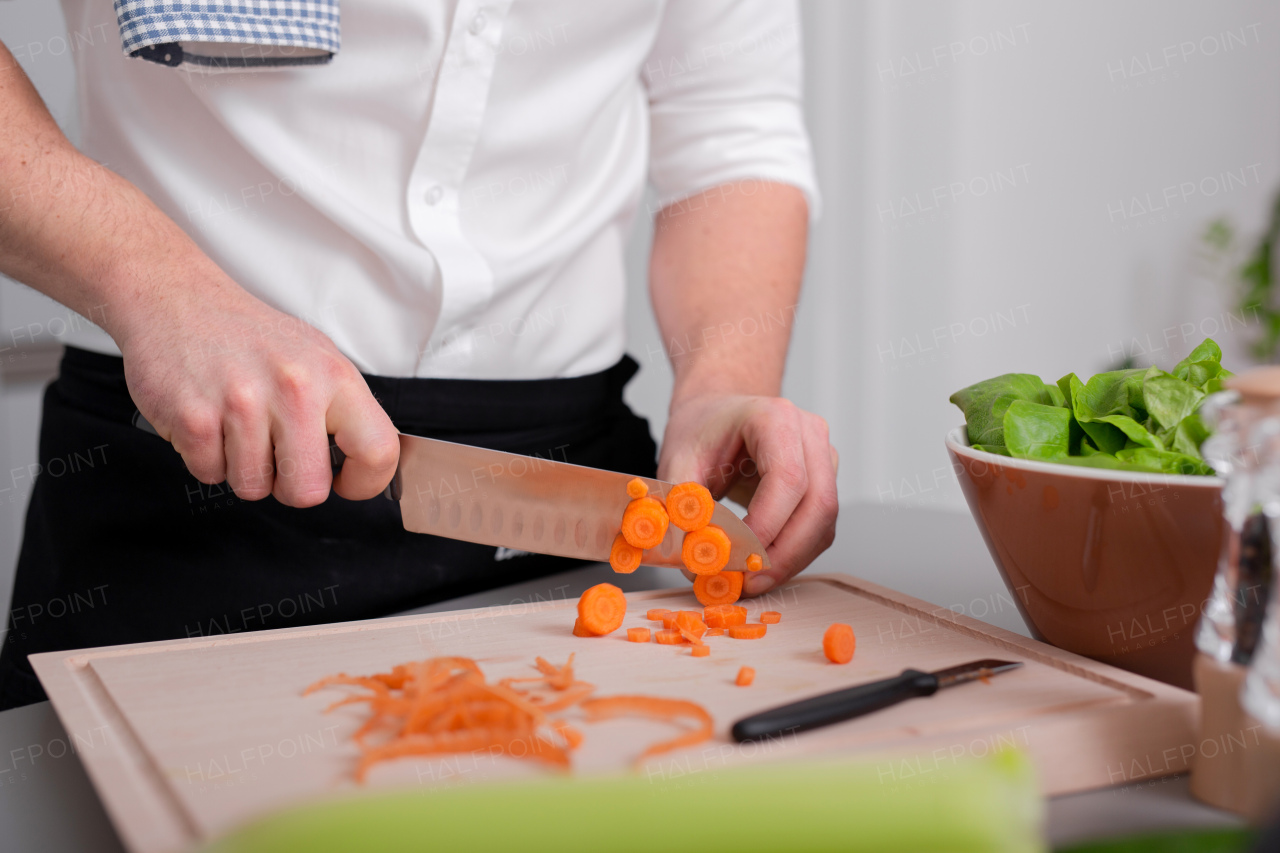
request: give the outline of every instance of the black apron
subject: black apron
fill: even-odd
[[[31,653],[372,618],[570,568],[581,563],[557,557],[528,555],[404,531],[398,505],[381,497],[354,503],[332,494],[324,504],[306,509],[287,508],[271,497],[255,502],[241,501],[225,486],[202,485],[188,473],[180,456],[165,442],[130,425],[134,406],[126,388],[122,359],[69,347],[44,397],[39,453],[41,471],[31,493],[0,664],[0,710],[45,699],[26,658]],[[630,357],[601,373],[568,379],[497,381],[365,377],[371,390],[401,432],[652,477],[657,453],[646,423],[622,402],[623,388],[639,368]]]

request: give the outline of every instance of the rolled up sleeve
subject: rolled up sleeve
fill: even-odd
[[[811,222],[818,219],[820,204],[811,147],[803,116],[803,74],[798,4],[779,0],[671,0],[642,72],[650,101],[650,179],[663,206],[716,186],[737,183],[743,192],[751,192],[751,180],[781,182],[799,187],[807,198]]]

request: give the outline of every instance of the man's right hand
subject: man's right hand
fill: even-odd
[[[288,506],[305,507],[324,502],[331,486],[344,499],[363,500],[381,493],[397,470],[399,446],[396,429],[370,392],[360,373],[326,336],[307,323],[277,311],[228,281],[217,298],[186,299],[176,294],[150,313],[153,318],[118,336],[130,393],[142,414],[182,456],[191,475],[205,484],[226,481],[240,499],[258,500],[270,495]],[[328,434],[347,456],[340,474],[332,479]]]
[[[0,43],[0,270],[100,323],[121,348],[130,393],[142,414],[182,455],[192,475],[208,484],[226,479],[239,497],[252,501],[272,495],[286,505],[304,507],[323,502],[331,488],[347,499],[367,499],[382,491],[395,472],[399,447],[396,431],[353,364],[318,330],[263,303],[235,283],[168,217],[131,183],[82,155],[65,137],[9,51]],[[327,437],[331,433],[347,457],[340,475],[332,479]]]

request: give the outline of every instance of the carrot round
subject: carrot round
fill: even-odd
[[[700,615],[691,611],[680,611],[677,615],[676,628],[689,642],[698,642],[707,629]]]
[[[686,532],[696,531],[706,526],[711,520],[716,503],[708,489],[703,485],[693,482],[685,482],[671,487],[666,498],[666,508],[672,523]]]
[[[631,501],[624,512],[621,528],[621,533],[632,546],[641,549],[650,549],[660,545],[666,533],[669,522],[666,509],[660,501],[651,497],[643,497]]]
[[[644,497],[648,494],[648,488],[646,483],[639,478],[633,478],[627,483],[626,490],[629,497],[633,499],[638,499]]]
[[[664,629],[656,632],[655,638],[657,643],[668,645],[677,645],[687,642],[684,636],[679,630],[673,629]]]
[[[675,630],[677,626],[676,625],[677,614],[675,612],[671,612],[662,618],[663,628],[669,630]]]
[[[704,637],[716,636],[720,636],[725,634],[725,629],[716,627],[711,627],[705,632]]]
[[[693,573],[702,575],[719,573],[728,563],[731,545],[728,537],[720,527],[713,525],[708,525],[700,529],[686,534],[683,541],[682,558],[684,565]]]
[[[692,656],[697,657],[704,657],[710,655],[710,647],[703,643],[693,644],[691,652]]]
[[[713,575],[700,575],[695,579],[693,588],[696,597],[704,605],[731,604],[740,598],[743,585],[743,573],[735,571],[722,571]]]
[[[661,608],[647,610],[646,617],[649,621],[661,621],[668,616],[673,615],[673,612],[668,609]]]
[[[643,643],[648,643],[651,638],[651,630],[647,627],[635,627],[627,629],[627,639],[632,642]]]
[[[627,603],[624,595],[620,589],[612,584],[603,583],[592,587],[583,593],[578,603],[579,619],[584,629],[600,636],[608,634],[620,627],[626,612]]]
[[[845,664],[852,660],[856,646],[856,638],[851,626],[843,623],[834,623],[825,632],[822,645],[825,656],[834,663]]]
[[[586,629],[583,625],[581,618],[580,617],[575,620],[573,628],[573,635],[577,637],[593,637],[597,635]]]
[[[705,615],[704,620],[709,627],[725,629],[746,624],[746,613],[731,609],[725,610],[709,610]]]
[[[763,569],[763,561],[761,555],[752,553],[746,558],[746,569],[749,571],[756,572]]]
[[[764,624],[775,624],[781,621],[781,612],[773,611],[765,611],[760,614],[760,622]]]
[[[738,672],[735,683],[738,686],[749,686],[753,683],[755,672],[753,668],[746,666],[742,666]]]
[[[746,625],[737,625],[728,628],[728,635],[734,639],[759,639],[766,635],[767,626],[763,624],[748,624]]]
[[[628,574],[634,572],[640,565],[642,554],[642,550],[631,545],[625,538],[621,532],[616,536],[612,546],[609,561],[610,565],[616,573]]]

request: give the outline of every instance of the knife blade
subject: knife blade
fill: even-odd
[[[540,457],[519,455],[400,433],[400,463],[388,495],[399,502],[406,530],[501,547],[606,563],[629,498],[625,486],[634,476]],[[753,532],[725,505],[717,503],[710,522],[722,528],[731,542],[729,566],[743,567],[749,554],[760,554],[764,568],[770,567],[768,556]],[[661,545],[643,552],[642,565],[682,568],[681,551],[684,532],[671,524]],[[653,497],[663,499],[674,484],[641,476]]]
[[[627,502],[626,485],[634,476],[533,456],[527,456],[399,433],[401,449],[398,470],[383,495],[399,504],[405,530],[498,547],[607,563]],[[770,559],[755,534],[727,507],[717,502],[711,522],[724,530],[731,543],[729,566],[744,566],[748,555],[759,554],[763,569],[770,568]],[[672,524],[659,547],[643,551],[641,565],[682,568],[681,550],[684,533]],[[663,500],[673,484],[641,476],[652,496]],[[336,475],[346,456],[330,435],[330,462]],[[140,430],[158,436],[153,426],[136,409],[131,422]]]
[[[840,722],[870,713],[912,698],[932,695],[941,689],[985,678],[1021,667],[1023,663],[990,659],[983,659],[929,673],[907,668],[898,676],[823,694],[769,710],[741,719],[733,726],[731,733],[736,741],[743,742],[794,733]]]

